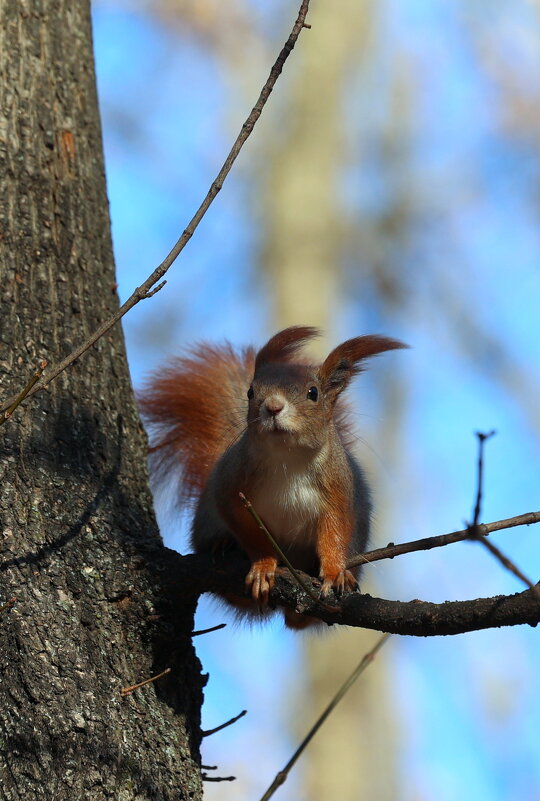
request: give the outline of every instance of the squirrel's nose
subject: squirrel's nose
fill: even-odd
[[[265,400],[265,407],[267,411],[271,416],[275,417],[284,409],[285,403],[284,399],[277,396],[271,396]]]

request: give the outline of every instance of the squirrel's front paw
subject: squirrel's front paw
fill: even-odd
[[[344,569],[333,575],[323,574],[320,576],[323,582],[320,594],[323,598],[328,596],[328,595],[333,588],[337,594],[340,595],[347,591],[353,591],[358,589],[358,583],[355,577],[351,571]]]
[[[246,577],[245,584],[252,597],[258,604],[262,610],[267,606],[270,592],[274,584],[277,565],[277,560],[271,557],[267,557],[253,562],[250,570]]]

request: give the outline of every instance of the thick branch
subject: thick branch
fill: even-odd
[[[531,589],[511,596],[500,596],[463,601],[447,602],[438,604],[415,600],[406,602],[384,600],[358,593],[351,593],[340,599],[332,596],[328,600],[338,608],[335,612],[328,611],[305,595],[294,580],[281,568],[269,600],[273,604],[298,610],[329,624],[340,624],[400,634],[419,636],[448,635],[489,628],[525,624],[536,626],[540,620],[540,604]],[[184,596],[211,591],[245,596],[244,583],[249,564],[237,556],[218,559],[205,555],[183,556],[164,548],[152,561],[166,582],[172,601],[180,603]],[[321,584],[312,577],[303,574],[304,581],[318,593]]]

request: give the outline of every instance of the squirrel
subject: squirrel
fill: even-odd
[[[347,570],[347,558],[364,551],[368,541],[371,511],[370,493],[363,471],[351,452],[351,416],[340,397],[354,376],[363,370],[364,359],[389,350],[408,347],[398,340],[376,335],[361,336],[345,341],[330,352],[321,365],[315,367],[299,354],[304,344],[321,333],[315,327],[293,326],[276,333],[258,352],[250,346],[237,353],[230,345],[199,344],[151,377],[139,399],[144,417],[151,425],[151,468],[158,478],[180,473],[180,503],[196,502],[190,538],[195,552],[214,552],[232,543],[247,555],[251,565],[245,581],[251,600],[227,595],[224,599],[242,612],[267,614],[269,594],[273,586],[279,557],[240,499],[242,491],[294,566],[322,580],[321,596],[357,589],[358,568]],[[294,611],[285,609],[285,623],[292,628],[303,628],[314,620]]]

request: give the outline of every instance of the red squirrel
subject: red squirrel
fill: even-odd
[[[238,493],[244,493],[294,567],[321,578],[323,598],[333,589],[340,592],[356,589],[358,570],[347,570],[347,558],[366,549],[371,513],[370,493],[362,470],[350,450],[350,416],[339,397],[362,367],[366,358],[389,350],[406,347],[401,341],[375,335],[351,338],[334,349],[319,367],[310,364],[298,354],[304,344],[320,333],[316,328],[298,325],[278,332],[258,351],[250,347],[236,353],[230,345],[201,344],[152,376],[140,399],[143,414],[152,427],[152,463],[160,475],[181,471],[181,502],[197,501],[190,535],[195,552],[213,552],[232,540],[252,562],[245,583],[253,601],[229,596],[225,599],[242,611],[265,611],[279,561],[271,544],[242,503]],[[285,610],[286,624],[297,629],[309,624],[300,614]]]

